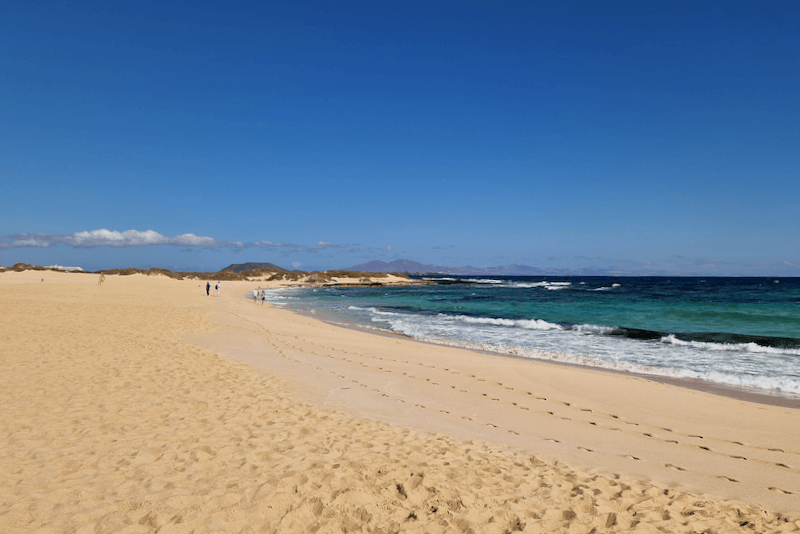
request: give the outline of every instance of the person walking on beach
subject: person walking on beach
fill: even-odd
[[[207,282],[206,289],[207,295],[210,295],[210,282]]]
[[[98,282],[98,286],[101,286],[105,280],[105,278],[104,274],[100,274],[100,276]]]
[[[220,287],[220,283],[218,282],[217,282],[215,287],[216,291],[216,295],[219,296]]]
[[[258,294],[258,290],[256,288],[253,292],[253,297],[254,303],[257,303]]]
[[[262,289],[264,290],[261,290],[261,297],[262,307],[266,299],[266,289]]]

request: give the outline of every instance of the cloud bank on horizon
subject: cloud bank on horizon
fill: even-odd
[[[71,234],[49,234],[45,233],[29,234],[20,234],[11,236],[8,242],[0,241],[0,248],[41,248],[62,244],[77,248],[90,248],[103,246],[116,247],[125,247],[155,245],[204,246],[236,246],[237,243],[227,243],[223,244],[210,237],[203,237],[190,233],[172,237],[166,237],[159,233],[152,230],[143,231],[131,230],[122,232],[103,229],[78,232]],[[237,246],[244,246],[239,242]]]
[[[226,249],[231,251],[266,250],[279,253],[283,257],[302,255],[321,256],[329,260],[337,255],[347,258],[358,253],[362,259],[375,259],[398,260],[406,251],[395,251],[392,246],[380,247],[370,247],[353,244],[332,243],[321,240],[313,245],[309,245],[261,240],[248,242],[224,240],[188,233],[170,237],[153,230],[132,230],[121,231],[102,229],[77,232],[71,234],[57,233],[16,234],[0,240],[0,251],[10,249],[40,249],[62,246],[77,249],[111,248],[116,249],[166,246],[205,249]],[[749,262],[735,262],[723,260],[673,256],[666,261],[654,262],[619,259],[593,258],[583,256],[574,258],[554,257],[544,258],[550,267],[560,263],[571,263],[571,268],[562,265],[553,269],[553,273],[574,274],[585,272],[608,275],[643,275],[712,276],[716,275],[729,276],[800,276],[800,262],[786,260]],[[290,265],[296,269],[305,263],[295,260]],[[443,267],[469,267],[444,263]],[[317,266],[311,269],[321,270],[329,268]],[[248,258],[244,261],[252,261],[258,258]],[[356,262],[345,264],[352,267]]]
[[[294,252],[313,252],[333,249],[354,251],[386,250],[391,251],[391,246],[384,248],[359,247],[354,244],[331,243],[319,240],[315,245],[306,245],[262,240],[249,242],[221,240],[206,236],[200,236],[190,233],[169,237],[153,230],[140,231],[132,229],[120,232],[120,231],[104,229],[76,232],[71,234],[53,233],[18,234],[8,236],[7,240],[0,240],[0,249],[25,248],[45,248],[58,245],[64,245],[75,248],[82,249],[101,247],[109,247],[120,248],[165,245],[184,247],[197,247],[239,249],[251,248],[270,249],[283,249]]]

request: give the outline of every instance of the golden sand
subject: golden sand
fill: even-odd
[[[0,273],[0,533],[223,532],[786,532],[800,529],[800,410],[749,403],[620,375],[492,356],[345,329],[248,301],[245,297],[257,284],[224,282],[220,297],[205,295],[205,281],[180,281],[154,276],[109,276],[101,287],[94,275],[28,271]]]

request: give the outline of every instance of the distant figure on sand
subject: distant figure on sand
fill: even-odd
[[[258,302],[257,301],[258,295],[258,291],[259,290],[255,289],[252,295],[253,295],[254,303]]]
[[[207,295],[210,295],[210,282],[207,282],[206,289]]]
[[[262,289],[264,290],[261,290],[261,297],[262,307],[266,299],[266,289]]]
[[[219,295],[220,288],[220,284],[218,281],[216,284],[216,293],[218,297]]]
[[[98,282],[98,286],[101,286],[105,280],[105,278],[104,274],[100,274],[100,276]]]

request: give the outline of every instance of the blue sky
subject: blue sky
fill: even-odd
[[[20,262],[101,268],[157,266],[174,270],[217,270],[231,263],[259,260],[302,269],[343,268],[375,259],[405,259],[451,266],[524,264],[545,268],[619,268],[641,273],[800,275],[800,8],[790,3],[508,2],[5,2],[0,8],[0,265]]]

